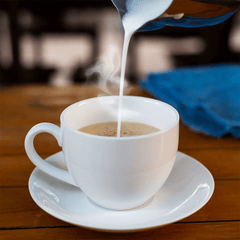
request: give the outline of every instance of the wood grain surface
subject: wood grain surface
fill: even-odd
[[[62,111],[69,105],[75,102],[105,94],[101,90],[93,86],[83,85],[75,85],[57,88],[46,85],[25,85],[12,87],[1,87],[0,92],[0,175],[0,239],[108,239],[175,239],[179,240],[198,239],[240,239],[240,140],[229,137],[218,139],[192,131],[180,123],[180,135],[179,150],[195,158],[208,168],[213,175],[216,185],[214,193],[211,199],[204,207],[194,214],[176,223],[163,227],[143,232],[131,233],[104,233],[73,226],[51,216],[38,207],[32,199],[28,190],[28,178],[35,167],[26,156],[23,144],[26,134],[31,127],[40,122],[49,122],[59,125],[59,118]],[[42,133],[35,138],[35,146],[41,157],[45,158],[61,150],[56,141],[51,135]],[[152,98],[154,97],[138,88],[136,85],[131,85],[128,95],[142,96]]]

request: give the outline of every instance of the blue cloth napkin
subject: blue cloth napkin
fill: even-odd
[[[221,137],[227,134],[231,134],[233,137],[240,138],[240,64],[222,65],[205,66],[184,68],[175,69],[167,72],[149,74],[145,79],[140,80],[140,86],[158,98],[167,103],[168,103],[177,109],[183,122],[192,129],[196,131],[201,132],[214,137]]]

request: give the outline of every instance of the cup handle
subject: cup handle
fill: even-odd
[[[56,167],[48,163],[41,158],[35,150],[33,142],[36,135],[43,132],[48,133],[54,136],[57,140],[60,147],[61,147],[60,138],[60,128],[57,126],[53,124],[49,123],[40,123],[31,128],[27,134],[25,138],[25,148],[27,155],[29,158],[33,163],[35,165],[40,169],[46,173],[58,179],[68,183],[72,185],[77,186],[73,179],[72,178],[69,172],[62,169]]]

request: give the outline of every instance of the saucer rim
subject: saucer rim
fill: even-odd
[[[191,161],[195,161],[195,163],[201,165],[206,172],[207,172],[209,176],[212,181],[212,187],[210,190],[208,197],[200,204],[196,206],[198,207],[193,208],[187,215],[183,217],[175,218],[173,220],[158,224],[156,219],[156,224],[150,224],[150,227],[146,222],[146,227],[123,228],[111,227],[105,227],[105,228],[88,225],[84,225],[83,223],[78,223],[74,221],[65,219],[61,214],[59,214],[49,211],[49,208],[46,207],[40,203],[40,202],[31,189],[31,185],[33,176],[37,170],[42,171],[37,167],[35,167],[31,174],[29,178],[28,185],[28,187],[30,195],[36,204],[43,210],[50,215],[58,219],[70,224],[87,229],[91,230],[104,232],[121,233],[135,232],[146,231],[161,227],[177,222],[186,218],[190,216],[202,208],[211,198],[213,194],[215,187],[215,182],[213,177],[210,171],[201,163],[199,161],[188,155],[179,151],[178,150],[177,155],[177,156],[181,155],[185,158],[186,157],[191,159]],[[51,155],[45,159],[46,161],[50,158],[52,158],[56,155],[62,154],[62,151],[60,151],[56,153]],[[56,179],[60,182],[61,180]]]

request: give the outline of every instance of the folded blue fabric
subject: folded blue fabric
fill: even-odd
[[[167,103],[168,103],[177,109],[183,122],[192,129],[196,131],[201,132],[214,137],[221,137],[227,134],[231,134],[233,137],[240,138],[240,64],[222,65],[205,66],[184,68],[175,69],[167,72],[149,74],[145,79],[140,80],[140,86],[158,98]]]

